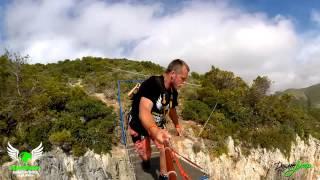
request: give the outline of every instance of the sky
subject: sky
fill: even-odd
[[[62,1],[42,0],[0,0],[0,54],[7,50],[30,56],[29,63],[52,63],[60,60],[80,58],[84,56],[93,56],[113,58],[123,58],[152,61],[165,67],[172,59],[181,58],[188,63],[192,71],[203,73],[209,71],[212,66],[232,72],[244,79],[249,84],[258,76],[267,76],[272,82],[271,90],[276,91],[291,88],[301,88],[320,83],[320,77],[317,72],[320,67],[320,1],[314,0],[211,0],[179,0],[164,0],[160,1],[144,0],[66,0]]]

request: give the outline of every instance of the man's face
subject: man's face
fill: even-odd
[[[175,89],[179,89],[180,88],[186,83],[188,76],[188,71],[186,67],[184,66],[183,65],[180,72],[174,72],[176,71],[171,72],[173,73],[172,75],[173,79],[172,77],[173,82],[172,82]]]

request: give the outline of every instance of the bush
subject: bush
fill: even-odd
[[[86,150],[85,146],[78,143],[74,144],[72,146],[72,154],[77,157],[83,156],[85,154]]]
[[[218,140],[220,141],[216,141],[216,145],[212,148],[211,149],[211,154],[216,157],[218,157],[223,154],[227,154],[228,153],[228,149],[226,145],[225,140]]]
[[[235,139],[242,142],[241,144],[247,149],[260,146],[264,148],[271,149],[277,148],[285,154],[289,153],[291,147],[291,143],[295,141],[296,134],[306,140],[310,134],[319,139],[320,135],[318,130],[320,127],[320,121],[316,119],[318,118],[318,109],[312,109],[307,112],[305,107],[300,107],[294,104],[292,97],[287,95],[268,95],[268,90],[270,86],[270,80],[266,77],[257,76],[250,88],[239,77],[235,77],[233,73],[219,70],[218,68],[212,67],[212,69],[201,78],[202,86],[192,92],[190,88],[184,94],[186,100],[182,112],[184,119],[191,119],[203,124],[209,115],[213,107],[217,104],[216,109],[201,135],[204,138],[212,140],[221,145],[213,146],[210,149],[216,154],[220,154],[225,151],[223,146],[224,140],[227,136],[231,136]],[[197,73],[192,75],[197,78]]]
[[[67,111],[79,117],[84,117],[85,121],[89,121],[95,119],[100,119],[105,118],[110,115],[112,116],[113,111],[112,109],[107,107],[101,102],[96,99],[90,98],[85,98],[79,99],[74,97],[72,100],[67,103],[66,107]]]
[[[64,143],[69,143],[73,141],[73,139],[71,135],[70,131],[69,131],[65,129],[59,132],[55,132],[53,133],[49,136],[49,140],[52,144],[60,146]]]
[[[5,121],[1,120],[0,121],[0,133],[1,131],[1,130],[5,130],[7,127],[7,123]]]
[[[185,102],[183,107],[182,114],[183,118],[188,120],[192,120],[196,121],[200,123],[204,123],[207,119],[209,117],[210,111],[209,106],[204,103],[198,100],[191,100]]]
[[[263,129],[259,132],[253,133],[252,138],[252,142],[255,147],[259,146],[266,149],[273,150],[274,148],[278,148],[287,156],[288,156],[291,150],[291,145],[295,138],[295,135],[293,130],[288,127],[277,128],[275,127],[276,128]]]

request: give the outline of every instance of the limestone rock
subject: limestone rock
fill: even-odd
[[[242,154],[239,146],[235,146],[231,137],[227,138],[228,155],[224,154],[218,157],[210,157],[208,152],[206,152],[204,141],[200,139],[180,139],[175,141],[174,146],[179,153],[204,168],[210,175],[211,179],[218,180],[235,180],[258,179],[266,179],[270,180],[289,179],[282,174],[286,168],[279,168],[284,167],[296,162],[299,160],[303,163],[310,163],[313,167],[309,169],[300,169],[293,174],[290,179],[297,179],[316,180],[320,179],[320,141],[310,136],[307,144],[298,137],[296,139],[296,144],[293,144],[288,160],[277,148],[275,151],[268,151],[265,149],[259,148],[251,150],[249,155],[245,156]],[[194,142],[202,142],[201,150],[198,152],[194,152],[191,147]]]

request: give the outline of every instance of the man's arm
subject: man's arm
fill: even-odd
[[[178,116],[175,108],[170,108],[169,115],[169,116],[174,124],[177,132],[178,136],[181,136],[182,134],[182,130],[180,125],[179,122]]]
[[[177,113],[175,108],[170,108],[169,115],[169,116],[173,122],[175,126],[179,125],[179,122]]]
[[[168,142],[170,136],[166,130],[163,130],[159,128],[158,127],[156,124],[152,115],[151,112],[153,106],[153,102],[147,98],[143,97],[142,96],[140,101],[139,108],[139,118],[143,126],[148,132],[150,136],[157,140],[161,143]]]

